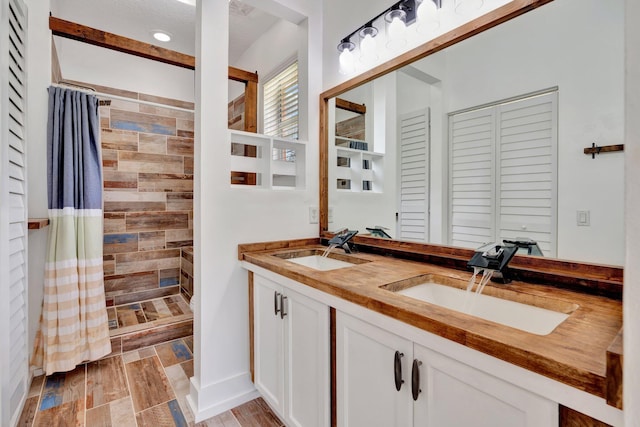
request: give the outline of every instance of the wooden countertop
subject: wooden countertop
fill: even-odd
[[[579,305],[568,318],[547,336],[539,336],[397,294],[380,287],[403,280],[429,274],[444,276],[464,284],[471,278],[471,273],[426,263],[363,253],[352,255],[342,255],[365,261],[345,269],[320,271],[296,264],[274,255],[285,254],[294,250],[324,250],[323,246],[312,244],[308,241],[286,247],[265,244],[243,245],[239,248],[240,259],[377,312],[397,319],[427,331],[603,398],[607,397],[607,351],[622,327],[622,303],[618,300],[556,287],[514,281],[507,285],[489,283],[483,293],[488,294],[517,292],[519,298],[531,300],[539,299],[558,306]]]

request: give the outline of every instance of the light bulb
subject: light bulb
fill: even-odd
[[[361,54],[360,61],[366,64],[371,64],[378,59],[377,48],[377,44],[375,38],[370,34],[365,34],[360,43],[360,50]]]
[[[339,69],[340,74],[347,75],[351,74],[355,72],[355,59],[352,51],[348,49],[344,49],[341,53],[339,57],[340,71]]]
[[[440,21],[439,10],[436,4],[433,0],[424,0],[419,6],[417,10],[417,25],[416,30],[420,33],[427,33],[436,29],[440,27]]]
[[[403,18],[406,16],[405,12],[400,10],[392,10],[385,18],[389,24],[387,28],[387,47],[392,50],[396,50],[402,47],[407,43],[406,36],[406,26]]]

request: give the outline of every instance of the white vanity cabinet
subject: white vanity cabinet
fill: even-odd
[[[338,311],[336,318],[338,425],[342,427],[375,426],[416,426],[479,427],[558,426],[558,404],[542,397],[392,333]],[[396,385],[396,374],[401,382]]]
[[[316,427],[328,426],[330,421],[329,400],[329,337],[329,307],[262,276],[255,275],[253,289],[255,363],[255,385],[264,398],[283,420],[287,426]]]

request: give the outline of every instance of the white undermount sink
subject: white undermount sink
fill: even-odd
[[[337,259],[326,257],[321,256],[323,255],[312,255],[288,259],[288,261],[311,268],[322,271],[327,271],[342,268],[353,266],[355,264],[344,261]]]
[[[344,254],[332,253],[325,257],[322,256],[324,250],[314,249],[305,249],[301,250],[295,250],[273,254],[277,257],[293,263],[320,271],[327,271],[349,267],[367,262],[366,260]]]
[[[546,305],[553,305],[553,309],[545,308],[535,305],[543,305],[546,299],[542,297],[525,296],[531,300],[535,298],[537,304],[533,305],[483,294],[467,293],[465,289],[430,281],[406,287],[396,287],[395,293],[467,314],[534,334],[541,335],[547,335],[568,318],[579,305],[554,300]]]

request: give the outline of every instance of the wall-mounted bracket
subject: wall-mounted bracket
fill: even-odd
[[[593,159],[595,159],[595,155],[603,152],[607,152],[624,151],[624,144],[612,145],[602,146],[598,146],[593,142],[591,147],[584,148],[584,154],[591,154]]]

